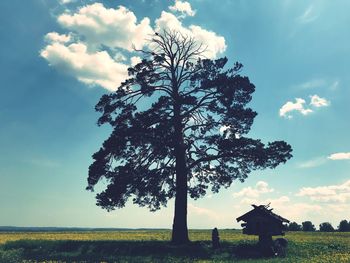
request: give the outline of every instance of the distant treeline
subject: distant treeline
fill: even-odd
[[[341,232],[350,232],[350,221],[345,220],[341,220],[336,230],[329,222],[320,223],[319,227],[319,231],[324,232],[332,232],[336,231]],[[316,231],[316,227],[314,225],[311,221],[305,221],[300,225],[295,222],[291,222],[287,227],[287,231],[308,231],[306,232]]]
[[[149,230],[151,229],[138,228],[140,229],[126,228],[92,228],[72,227],[25,227],[5,226],[0,226],[0,232],[61,232],[72,231],[77,232],[82,231],[121,231],[142,230]],[[152,229],[155,230],[164,230],[162,229]]]

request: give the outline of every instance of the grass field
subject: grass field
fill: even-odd
[[[214,251],[211,247],[211,230],[190,230],[191,244],[178,247],[171,245],[169,241],[171,232],[167,230],[133,230],[135,231],[83,232],[0,232],[0,263],[24,262],[28,263],[37,262],[237,262],[342,262],[350,262],[350,233],[290,232],[285,235],[289,243],[286,258],[263,258],[254,253],[257,238],[244,235],[240,231],[226,230],[219,230],[221,242],[221,248]]]

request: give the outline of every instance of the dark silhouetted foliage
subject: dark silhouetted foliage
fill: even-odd
[[[322,232],[333,232],[334,230],[333,226],[328,222],[323,222],[325,223],[321,223],[319,226],[319,230]]]
[[[313,225],[311,221],[306,221],[302,222],[302,231],[308,231],[306,232],[316,231],[316,229],[314,225]]]
[[[343,220],[341,221],[340,222],[338,227],[338,231],[343,232],[350,232],[350,221],[348,222],[347,220]]]
[[[246,105],[251,101],[255,87],[247,77],[239,75],[243,65],[235,62],[232,68],[227,66],[227,57],[214,60],[200,58],[204,49],[191,38],[175,32],[165,32],[152,36],[149,50],[140,51],[144,56],[142,62],[129,69],[129,78],[113,93],[103,95],[95,109],[102,114],[97,125],[108,124],[114,129],[110,136],[93,156],[94,161],[89,168],[88,185],[87,189],[92,190],[101,179],[106,179],[107,189],[97,194],[97,205],[108,210],[124,207],[129,198],[135,204],[148,207],[152,211],[166,205],[169,199],[175,198],[175,210],[172,241],[176,243],[188,242],[187,225],[187,195],[194,199],[202,197],[210,190],[216,194],[222,187],[228,188],[236,178],[243,182],[252,170],[273,168],[291,158],[292,147],[283,141],[276,141],[265,144],[258,139],[253,139],[246,136],[257,113]]]
[[[302,230],[302,226],[296,223],[296,222],[292,222],[288,225],[287,230],[290,231],[300,231]]]

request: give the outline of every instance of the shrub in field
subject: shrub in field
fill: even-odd
[[[313,225],[311,221],[305,221],[303,222],[302,223],[302,231],[304,231],[311,232],[316,230],[315,226]]]
[[[339,225],[338,227],[338,231],[343,232],[349,232],[350,230],[350,220],[349,222],[346,220],[342,220]]]
[[[302,230],[302,226],[296,223],[296,222],[292,222],[288,225],[287,230],[290,231],[300,231]]]
[[[319,226],[319,230],[322,232],[333,232],[334,230],[333,226],[328,222],[323,222],[325,223],[321,223]]]

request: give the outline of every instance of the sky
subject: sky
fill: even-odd
[[[251,209],[251,204],[270,204],[274,211],[289,220],[299,222],[310,220],[317,226],[323,222],[331,222],[335,228],[342,219],[350,220],[350,142],[349,138],[350,88],[350,30],[349,1],[345,0],[278,0],[258,1],[228,0],[218,1],[200,0],[182,1],[140,0],[130,1],[108,0],[101,1],[83,0],[1,0],[0,5],[0,90],[0,225],[25,226],[171,228],[174,208],[172,200],[166,208],[154,213],[131,204],[120,210],[108,212],[95,205],[95,194],[85,190],[89,166],[92,162],[92,154],[97,151],[110,132],[110,128],[96,125],[99,114],[93,110],[102,94],[113,92],[126,77],[126,69],[138,61],[140,54],[132,50],[132,46],[139,48],[147,46],[146,39],[152,32],[166,28],[177,30],[191,36],[208,47],[207,57],[214,58],[226,56],[231,64],[239,60],[244,66],[242,74],[248,76],[257,87],[250,105],[258,114],[248,136],[264,141],[285,140],[293,147],[293,159],[275,169],[253,172],[244,183],[234,182],[229,188],[195,201],[190,199],[188,203],[188,228],[239,228],[235,219]],[[106,187],[102,182],[99,189]]]

